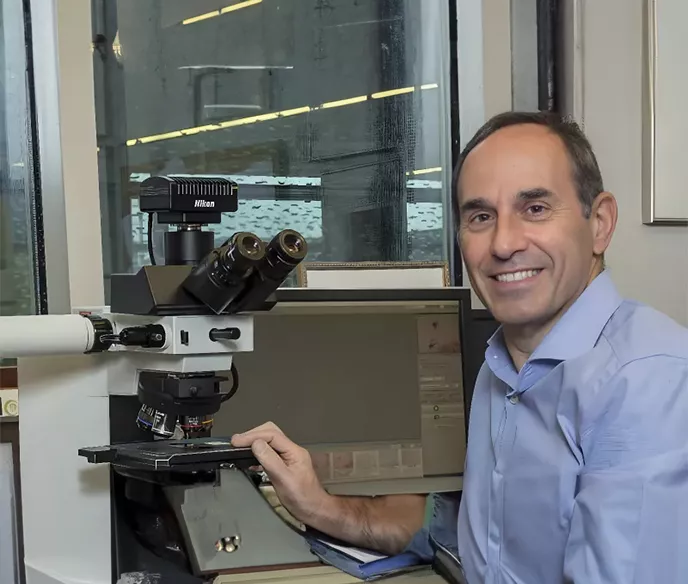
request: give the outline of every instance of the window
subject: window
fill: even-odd
[[[213,228],[218,240],[244,229],[268,239],[284,228],[297,229],[309,240],[309,261],[391,261],[448,260],[451,235],[446,233],[452,145],[449,3],[445,0],[255,0],[238,1],[126,0],[94,0],[94,61],[103,225],[105,273],[130,272],[147,263],[147,219],[139,212],[137,196],[140,182],[152,174],[193,174],[229,176],[239,184],[240,209]],[[155,246],[163,244],[156,226]]]
[[[33,118],[31,112],[31,80],[27,73],[27,63],[23,5],[22,0],[4,0],[0,5],[0,257],[0,315],[22,315],[45,311],[44,288],[41,284],[42,278],[42,265],[34,259],[40,256],[35,252],[40,246],[40,230],[35,228],[40,222],[40,207],[35,196]],[[0,365],[12,364],[7,360],[0,360]]]

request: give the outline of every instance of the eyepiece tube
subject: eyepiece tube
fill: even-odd
[[[306,257],[308,249],[306,241],[301,234],[293,230],[286,229],[282,231],[275,236],[267,246],[265,263],[261,266],[261,272],[268,278],[274,280],[279,280],[279,285],[283,281],[300,262]]]
[[[190,294],[203,303],[217,314],[221,313],[234,299],[242,293],[249,278],[265,258],[265,244],[258,236],[248,232],[238,232],[226,244],[214,250],[204,258],[202,262],[192,271],[182,284],[183,288]]]
[[[306,240],[301,234],[293,230],[287,229],[282,231],[275,236],[266,247],[265,257],[257,269],[248,279],[243,293],[227,307],[230,312],[250,311],[259,309],[305,258],[308,251]]]

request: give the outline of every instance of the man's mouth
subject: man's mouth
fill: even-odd
[[[531,270],[525,270],[494,275],[491,277],[501,283],[515,282],[522,281],[535,276],[539,274],[543,270],[539,269],[535,269]]]

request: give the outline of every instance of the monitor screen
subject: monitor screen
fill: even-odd
[[[216,416],[214,435],[230,435],[272,420],[291,438],[310,450],[317,473],[324,484],[334,485],[373,482],[421,484],[418,479],[455,478],[442,484],[457,486],[464,467],[466,438],[459,300],[417,301],[408,298],[402,301],[377,302],[281,303],[271,312],[255,316],[254,351],[233,355],[240,382],[238,391]]]

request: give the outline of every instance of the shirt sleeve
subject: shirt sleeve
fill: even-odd
[[[602,390],[597,398],[593,418],[581,436],[584,463],[572,511],[570,533],[565,555],[564,582],[578,584],[642,584],[647,583],[678,584],[688,582],[688,366],[685,360],[671,357],[659,356],[634,361],[624,366]]]

